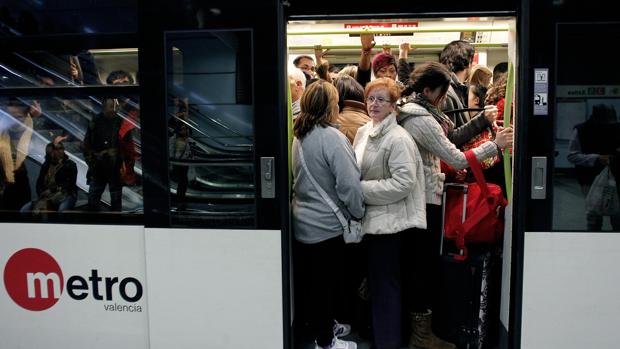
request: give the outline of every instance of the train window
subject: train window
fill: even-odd
[[[83,221],[87,215],[97,216],[104,212],[113,213],[119,216],[141,213],[143,206],[141,183],[139,98],[135,96],[117,97],[87,97],[70,99],[52,96],[39,97],[5,97],[0,102],[0,208],[3,214],[11,214],[25,220],[42,221]]]
[[[620,169],[620,99],[619,72],[604,65],[590,64],[584,65],[574,53],[574,43],[580,40],[587,40],[592,46],[591,55],[605,55],[605,48],[609,42],[620,40],[620,31],[617,24],[595,23],[591,24],[558,24],[557,71],[555,146],[555,155],[553,178],[553,231],[620,231],[620,210],[618,204]],[[605,36],[598,35],[606,32]]]
[[[0,6],[0,33],[5,36],[19,36],[43,34],[78,33],[96,33],[137,32],[137,1],[133,0],[128,1],[110,0],[85,2],[76,0],[64,1],[31,1],[5,0]]]
[[[138,59],[137,48],[122,48],[120,49],[82,50],[77,52],[63,53],[55,53],[43,51],[15,52],[4,52],[0,54],[0,88],[29,87],[69,87],[105,85],[133,85],[137,83]]]
[[[173,224],[179,226],[188,226],[199,220],[201,226],[254,227],[255,193],[253,154],[254,130],[254,116],[252,95],[251,32],[242,30],[192,33],[167,33],[167,113],[169,129],[169,149],[171,196]]]

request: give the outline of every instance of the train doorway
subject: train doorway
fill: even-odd
[[[475,48],[471,73],[463,82],[471,83],[472,74],[476,85],[485,85],[486,89],[493,87],[492,75],[484,83],[475,79],[485,72],[493,72],[494,68],[509,67],[503,82],[505,104],[510,106],[519,97],[514,94],[518,73],[516,17],[512,14],[498,13],[494,15],[477,16],[473,14],[459,15],[396,15],[336,16],[289,16],[287,24],[287,63],[293,107],[291,113],[295,112],[294,76],[289,73],[297,67],[309,79],[336,81],[344,74],[355,77],[355,72],[363,63],[364,50],[362,36],[373,34],[372,58],[381,53],[391,55],[400,67],[401,63],[411,71],[430,61],[439,61],[441,52],[448,43],[457,40],[467,42]],[[433,321],[435,333],[455,343],[458,348],[483,348],[508,347],[512,242],[512,204],[506,208],[504,239],[492,248],[488,246],[477,252],[478,264],[471,261],[455,266],[479,273],[477,279],[466,278],[460,284],[449,279],[458,276],[447,252],[443,252],[440,271],[447,279],[440,279]],[[344,302],[337,307],[337,323],[352,324],[351,333],[342,339],[357,342],[359,348],[369,348],[373,341],[370,302],[363,290],[367,280],[365,271],[366,253],[363,247],[347,245],[345,256],[358,267],[342,266],[343,276]],[[298,282],[304,277],[295,269],[305,262],[293,259],[295,287],[293,292],[292,327],[294,348],[315,348],[308,326],[308,286]],[[512,175],[512,152],[508,152],[506,163],[501,169],[507,179],[504,188],[511,203]],[[518,108],[508,108],[506,115],[509,123],[518,128]],[[456,296],[471,298],[461,301],[468,305],[458,309],[446,300]],[[407,347],[408,335],[407,325],[403,325],[403,347]],[[407,84],[408,72],[396,78]],[[291,234],[292,242],[296,238]]]

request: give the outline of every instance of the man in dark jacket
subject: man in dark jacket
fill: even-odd
[[[87,182],[89,185],[88,202],[89,210],[94,211],[100,211],[100,200],[106,185],[109,185],[111,204],[111,211],[121,211],[122,192],[121,175],[120,171],[121,167],[120,144],[119,133],[121,126],[122,119],[117,115],[118,103],[117,99],[105,99],[103,102],[103,111],[93,118],[88,127],[83,144],[84,153],[85,159],[88,165]]]
[[[617,119],[616,110],[612,107],[604,104],[594,105],[590,118],[586,122],[576,125],[569,146],[568,160],[575,165],[577,179],[586,197],[596,177],[597,177],[607,165],[618,184],[620,176],[620,160],[618,156],[620,149],[620,124]],[[601,231],[603,217],[595,212],[586,211],[587,227],[588,231]],[[610,216],[612,226],[616,231],[620,230],[620,215]]]
[[[64,152],[64,147],[60,138],[50,143],[46,146],[46,157],[39,174],[36,185],[36,190],[38,199],[23,206],[21,210],[23,212],[45,210],[56,210],[60,212],[72,209],[75,205],[77,198],[77,188],[76,184],[77,174],[77,166]]]
[[[471,70],[475,51],[472,45],[465,41],[459,40],[451,42],[445,46],[440,55],[439,59],[442,64],[446,65],[452,73],[452,80],[442,109],[454,124],[456,129],[447,137],[458,147],[460,147],[491,125],[497,116],[497,108],[488,106],[486,110],[471,119],[466,111],[454,112],[449,111],[467,108],[468,92],[468,86],[465,82],[467,79]]]

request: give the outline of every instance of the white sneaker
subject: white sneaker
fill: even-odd
[[[334,336],[339,338],[342,337],[349,335],[351,331],[351,326],[348,324],[344,324],[338,323],[335,319],[333,329]]]
[[[334,338],[331,345],[330,345],[326,347],[321,347],[317,345],[319,344],[315,344],[315,349],[357,349],[357,345],[355,342],[351,341],[347,341],[341,340],[337,338]]]

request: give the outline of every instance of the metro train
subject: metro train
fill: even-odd
[[[496,314],[488,341],[460,348],[614,348],[620,302],[615,294],[620,282],[614,263],[620,255],[620,231],[614,213],[595,222],[586,209],[586,194],[574,156],[576,131],[603,110],[613,119],[620,108],[620,75],[611,62],[606,67],[600,58],[613,56],[613,43],[620,39],[620,23],[610,3],[596,0],[583,4],[570,0],[529,0],[425,3],[340,1],[328,4],[295,0],[242,2],[214,1],[91,2],[0,1],[0,171],[0,265],[4,274],[0,294],[0,348],[240,348],[309,348],[315,345],[304,338],[295,302],[304,291],[296,288],[292,254],[290,145],[292,136],[287,70],[298,55],[314,55],[314,48],[329,49],[324,58],[339,68],[360,62],[360,33],[375,33],[375,54],[386,48],[396,55],[399,43],[411,43],[410,64],[437,61],[440,50],[451,40],[468,40],[476,49],[475,63],[490,67],[507,61],[513,69],[515,142],[507,161],[509,196],[497,287]],[[111,182],[100,198],[91,196],[93,156],[83,145],[96,120],[107,113],[117,118],[126,144],[116,156],[121,205]],[[74,203],[60,213],[42,205],[39,174],[51,156],[46,147],[62,142],[65,154],[76,166]],[[353,335],[361,349],[372,343],[354,326]],[[604,163],[614,167],[614,154],[603,154]],[[620,139],[610,125],[604,139]],[[119,71],[127,74],[124,83],[112,82]]]

